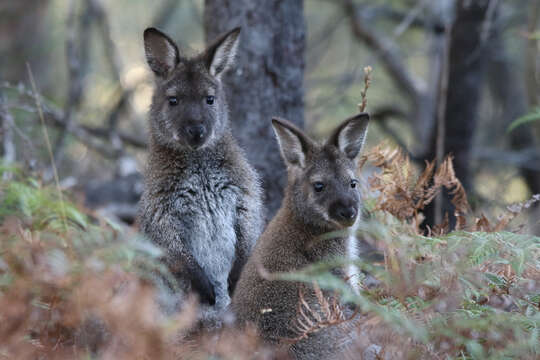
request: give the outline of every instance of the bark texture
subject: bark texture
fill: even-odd
[[[304,102],[303,77],[305,64],[306,28],[303,12],[303,0],[260,0],[256,1],[250,0],[205,0],[204,25],[207,43],[221,34],[237,26],[242,26],[241,36],[236,65],[223,79],[227,88],[231,122],[234,135],[246,152],[250,162],[261,175],[269,218],[279,209],[286,177],[285,169],[270,124],[271,117],[284,117],[302,128],[304,119]]]
[[[454,158],[454,167],[456,175],[467,191],[472,189],[472,177],[470,171],[471,153],[477,122],[477,113],[482,86],[484,80],[488,49],[486,42],[490,30],[484,26],[490,1],[484,0],[473,2],[462,0],[458,0],[456,6],[456,16],[451,30],[449,63],[448,86],[444,119],[445,133],[443,154],[452,154]],[[442,207],[442,213],[449,212],[451,227],[453,227],[455,222],[453,206],[450,202],[450,197],[445,192]],[[430,159],[436,158],[437,139],[434,131],[431,143],[431,149],[425,158]],[[434,226],[434,210],[431,206],[426,209],[426,225]]]

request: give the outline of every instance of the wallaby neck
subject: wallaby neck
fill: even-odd
[[[331,236],[327,238],[326,235],[331,231],[327,228],[315,227],[299,218],[286,202],[285,202],[272,221],[268,228],[273,235],[268,243],[262,246],[271,249],[280,248],[291,254],[298,254],[290,256],[293,262],[290,269],[286,267],[272,270],[279,271],[287,271],[291,269],[320,261],[324,261],[335,256],[344,256],[347,252],[347,236]]]

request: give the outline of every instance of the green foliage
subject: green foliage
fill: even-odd
[[[385,263],[378,263],[365,260],[354,263],[361,269],[368,272],[381,281],[381,285],[373,288],[364,287],[360,280],[361,291],[357,293],[343,281],[330,274],[329,269],[349,263],[340,260],[314,265],[296,273],[280,274],[279,278],[310,283],[316,281],[321,288],[338,292],[344,301],[358,305],[363,313],[381,321],[381,327],[386,327],[396,332],[397,336],[371,340],[389,353],[393,346],[392,341],[411,344],[405,354],[424,354],[419,358],[433,358],[434,354],[443,358],[498,359],[516,358],[523,359],[534,359],[540,356],[539,334],[540,322],[540,295],[538,284],[540,277],[540,237],[504,232],[493,233],[456,231],[445,235],[433,237],[418,235],[401,222],[385,213],[378,211],[373,213],[372,219],[361,226],[359,236],[377,241],[385,256]]]
[[[536,359],[540,354],[539,338],[540,317],[540,237],[509,232],[455,231],[444,235],[426,236],[418,233],[416,225],[377,209],[377,201],[366,198],[365,205],[371,216],[359,225],[358,234],[384,253],[384,263],[368,258],[353,263],[364,272],[358,277],[359,293],[331,273],[330,269],[350,264],[349,260],[337,258],[327,262],[314,264],[297,272],[271,275],[288,281],[317,282],[321,288],[338,292],[343,301],[356,304],[363,314],[358,317],[358,328],[364,329],[369,343],[378,343],[384,353],[394,358],[501,359]],[[152,282],[158,273],[167,279],[170,275],[158,260],[160,251],[133,233],[108,220],[87,215],[66,197],[61,198],[56,188],[25,177],[16,168],[2,167],[0,173],[9,172],[14,179],[0,182],[0,308],[17,310],[16,317],[3,309],[3,323],[0,327],[0,346],[14,358],[37,358],[44,354],[45,349],[69,349],[84,357],[89,353],[72,349],[75,334],[89,314],[99,314],[111,328],[115,339],[136,338],[139,344],[153,344],[150,348],[134,348],[126,358],[133,358],[132,353],[144,353],[155,359],[163,358],[155,350],[154,344],[166,349],[171,323],[159,323],[147,307],[144,285]],[[254,334],[236,333],[230,340],[252,339]],[[367,287],[368,273],[380,282],[379,286]],[[343,233],[339,232],[321,237],[319,242]],[[257,349],[257,343],[253,342],[250,349]]]
[[[507,132],[511,132],[512,131],[519,126],[532,122],[539,121],[540,119],[540,108],[534,108],[531,112],[525,115],[520,117],[512,122],[509,126],[507,130]]]
[[[79,212],[73,204],[63,202],[59,197],[57,192],[51,189],[42,187],[38,181],[32,178],[23,179],[18,175],[16,180],[0,183],[0,192],[2,200],[0,207],[0,221],[2,221],[8,216],[16,217],[31,225],[32,230],[54,229],[58,230],[65,226],[64,221],[70,223],[84,229],[89,225],[86,216]],[[12,172],[14,169],[2,168],[0,171],[0,175],[7,171]]]
[[[18,170],[4,167],[1,171],[9,171],[15,179],[8,181],[0,181],[0,303],[2,324],[0,328],[0,353],[12,358],[48,358],[44,354],[55,349],[58,358],[73,358],[73,354],[80,350],[79,356],[85,357],[86,351],[84,347],[78,350],[70,348],[90,315],[100,317],[111,332],[109,336],[120,341],[135,330],[140,338],[153,337],[161,341],[166,339],[160,335],[164,327],[153,314],[158,308],[153,299],[153,284],[156,280],[165,279],[172,285],[169,272],[158,259],[162,252],[136,234],[110,221],[87,215],[65,197],[61,197],[57,189],[52,186],[45,186],[34,179],[24,177]],[[62,357],[62,349],[69,349],[71,356]]]
[[[0,177],[5,170],[15,174],[14,180],[0,182],[0,224],[5,224],[7,236],[2,236],[2,245],[3,251],[10,252],[6,248],[22,240],[20,234],[25,233],[31,237],[38,237],[45,247],[50,246],[57,258],[69,258],[74,261],[70,266],[72,270],[78,268],[77,261],[99,260],[104,265],[112,264],[123,267],[127,271],[135,270],[135,266],[160,268],[159,272],[167,273],[156,259],[161,255],[160,250],[135,234],[128,236],[124,233],[124,229],[110,220],[91,218],[78,209],[76,205],[61,198],[56,188],[49,186],[44,186],[34,178],[23,178],[15,168],[0,168]],[[147,271],[142,271],[140,275],[145,275]]]

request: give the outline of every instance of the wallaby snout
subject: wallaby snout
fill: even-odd
[[[189,145],[194,148],[196,148],[203,144],[204,144],[205,140],[207,137],[207,131],[205,126],[200,124],[196,124],[198,125],[188,125],[185,129]]]
[[[358,210],[358,206],[357,202],[353,199],[347,199],[345,200],[339,200],[334,202],[330,205],[329,212],[331,218],[341,224],[345,227],[351,226],[355,221],[357,216]]]

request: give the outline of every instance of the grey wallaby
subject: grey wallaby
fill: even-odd
[[[293,125],[285,120],[273,119],[272,124],[278,140],[283,159],[287,165],[288,181],[282,206],[259,239],[251,257],[243,270],[232,301],[232,308],[240,324],[254,323],[265,341],[289,346],[285,340],[295,338],[299,335],[292,326],[297,316],[300,288],[308,289],[303,297],[314,310],[320,305],[313,288],[297,282],[271,280],[261,275],[261,268],[270,273],[288,272],[298,270],[316,262],[348,256],[350,251],[352,238],[344,234],[321,241],[320,235],[341,230],[346,232],[356,221],[361,210],[361,200],[356,178],[358,156],[362,148],[367,133],[369,114],[362,113],[344,121],[328,140],[322,144],[314,141]],[[343,323],[341,325],[325,328],[290,346],[289,352],[297,359],[326,359],[334,357],[341,358],[341,352],[344,348],[345,329],[351,328],[351,324]],[[332,272],[341,277],[346,278],[346,269],[337,268]]]
[[[145,188],[140,202],[139,219],[141,229],[152,241],[165,250],[165,260],[183,291],[196,291],[202,301],[224,309],[230,302],[230,297],[241,271],[262,229],[264,220],[259,179],[254,169],[249,165],[243,152],[233,137],[229,126],[226,96],[221,80],[223,74],[233,63],[239,40],[240,28],[236,28],[220,37],[200,54],[189,58],[181,55],[176,44],[166,35],[152,27],[144,31],[144,44],[147,61],[155,76],[155,85],[150,112],[150,131],[148,163],[145,173]]]

